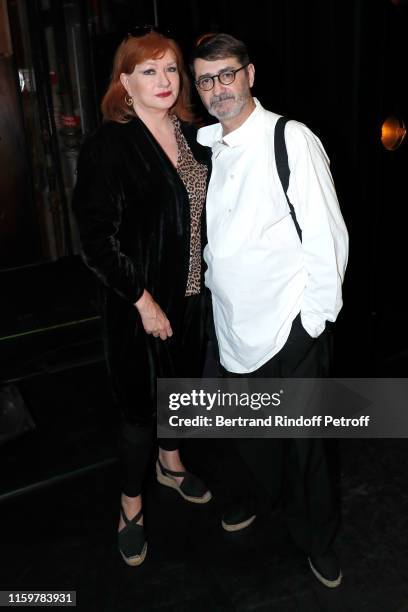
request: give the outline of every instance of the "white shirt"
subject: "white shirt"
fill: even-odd
[[[212,172],[207,195],[207,221],[208,243],[203,254],[208,267],[204,279],[212,294],[214,320],[222,365],[230,372],[243,373],[255,371],[275,355],[286,343],[293,319],[301,312],[302,325],[311,336],[316,337],[324,330],[326,320],[334,322],[342,306],[341,286],[347,262],[348,236],[338,203],[327,156],[319,139],[304,125],[295,121],[288,121],[285,132],[290,171],[288,196],[295,209],[298,222],[302,230],[302,242],[300,242],[276,168],[274,149],[274,128],[279,115],[265,110],[255,98],[256,108],[240,127],[223,137],[221,124],[211,125],[198,130],[198,143],[212,147]]]

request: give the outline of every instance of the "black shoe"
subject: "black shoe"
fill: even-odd
[[[312,571],[315,576],[321,583],[327,587],[332,588],[339,586],[342,580],[342,574],[339,562],[337,557],[333,551],[330,549],[323,555],[313,556],[308,558],[309,564]]]
[[[229,532],[237,532],[247,527],[252,524],[257,515],[253,512],[248,503],[241,501],[232,504],[224,509],[221,522],[223,529]]]
[[[118,544],[119,550],[125,562],[131,566],[138,566],[144,561],[147,549],[147,543],[145,537],[143,525],[136,524],[142,515],[142,510],[133,518],[129,521],[121,505],[121,515],[125,523],[125,527],[118,533]]]
[[[156,468],[157,479],[160,484],[174,489],[186,500],[193,503],[203,504],[209,502],[213,496],[201,479],[187,471],[173,471],[168,469],[163,466],[159,459],[157,459]],[[174,478],[175,477],[182,477],[183,479],[180,486]]]

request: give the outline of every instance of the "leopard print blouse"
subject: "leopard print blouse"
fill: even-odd
[[[180,123],[177,117],[173,114],[172,116],[178,149],[177,171],[186,188],[190,204],[191,225],[190,232],[190,253],[189,270],[186,291],[185,295],[188,296],[200,293],[201,287],[201,217],[205,201],[206,191],[207,167],[196,161],[181,130]]]

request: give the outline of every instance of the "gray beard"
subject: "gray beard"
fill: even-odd
[[[242,110],[246,103],[248,99],[249,95],[243,95],[231,96],[222,94],[219,96],[215,96],[211,102],[208,112],[219,120],[224,119],[229,119],[233,118],[238,115]],[[218,110],[217,107],[217,102],[227,99],[234,99],[235,103],[231,109],[223,111],[222,109]],[[212,105],[215,104],[215,107]]]

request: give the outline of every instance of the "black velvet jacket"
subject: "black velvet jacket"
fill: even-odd
[[[184,296],[187,280],[189,260],[190,228],[190,208],[186,190],[175,168],[145,125],[137,117],[125,124],[106,122],[84,143],[79,157],[77,182],[74,194],[73,207],[78,223],[84,259],[88,266],[93,269],[107,287],[132,304],[140,297],[145,287],[168,315]],[[208,150],[196,142],[196,128],[182,122],[182,130],[195,158],[202,163],[209,164]]]

